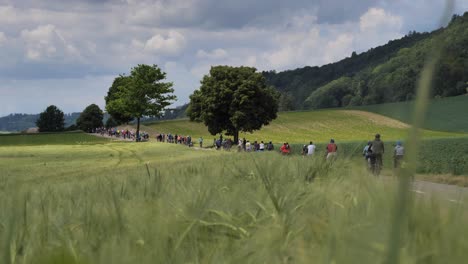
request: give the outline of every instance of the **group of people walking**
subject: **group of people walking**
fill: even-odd
[[[368,168],[370,172],[371,172],[375,175],[379,175],[383,167],[383,156],[385,152],[385,147],[384,143],[381,139],[380,134],[376,134],[373,141],[369,141],[367,145],[363,148],[363,155],[365,159]],[[403,159],[405,152],[405,150],[401,141],[397,141],[395,146],[393,150],[393,166],[395,170],[401,167]]]
[[[383,167],[383,156],[385,152],[385,145],[381,138],[380,134],[376,134],[374,139],[368,142],[364,148],[362,154],[365,160],[368,170],[375,175],[379,175]],[[127,140],[137,140],[135,141],[149,140],[149,134],[145,132],[140,132],[140,138],[138,138],[134,130],[100,127],[102,128],[96,128],[93,132],[104,136],[120,138]],[[250,141],[243,138],[238,140],[237,151],[254,152],[275,151],[275,147],[272,141],[267,142],[263,141]],[[186,145],[190,147],[194,145],[194,141],[190,135],[184,136],[170,133],[166,134],[161,133],[156,135],[156,141],[161,142]],[[401,141],[397,141],[393,151],[393,168],[401,168],[405,150]],[[223,139],[222,134],[220,137],[213,140],[213,146],[218,150],[222,149],[226,150],[230,150],[234,144],[230,138]],[[337,157],[338,147],[334,139],[331,139],[326,147],[326,160],[332,160]],[[301,154],[304,156],[314,156],[317,149],[316,145],[311,140],[309,144],[303,145]],[[284,142],[278,150],[283,155],[291,155],[292,149],[288,142]],[[197,140],[199,148],[203,147],[204,140],[202,136]]]
[[[190,135],[186,136],[175,134],[170,134],[172,133],[165,134],[161,133],[156,135],[156,140],[159,142],[163,142],[170,143],[187,145],[190,147],[194,146],[193,145],[192,138]]]
[[[112,128],[98,127],[100,128],[96,128],[91,132],[99,134],[102,136],[112,137],[119,138],[126,140],[146,141],[149,140],[149,134],[143,131],[140,131],[139,136],[138,138],[135,130],[124,129]]]

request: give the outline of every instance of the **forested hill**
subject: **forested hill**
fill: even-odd
[[[273,71],[263,73],[269,84],[273,85],[282,93],[280,104],[280,110],[309,109],[365,105],[404,101],[413,99],[417,79],[427,58],[431,51],[431,44],[436,40],[443,40],[445,51],[439,64],[434,80],[433,97],[443,97],[459,95],[466,93],[468,88],[468,12],[462,16],[454,15],[448,26],[429,33],[421,33],[411,32],[401,39],[389,41],[386,45],[381,46],[360,54],[354,53],[349,57],[338,62],[318,67],[306,67],[277,73]]]
[[[22,131],[26,130],[30,128],[36,127],[36,122],[39,117],[39,114],[11,114],[7,116],[0,117],[0,131]],[[77,118],[79,117],[80,113],[71,113],[64,115],[65,121],[65,127],[75,124]]]

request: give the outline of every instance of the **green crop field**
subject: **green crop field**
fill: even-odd
[[[109,139],[97,137],[80,132],[71,132],[67,133],[48,133],[26,134],[0,134],[0,146],[36,145],[64,145],[85,144],[89,144],[104,143],[109,142]]]
[[[427,120],[424,127],[428,129],[442,131],[446,131],[463,132],[468,133],[468,96],[460,96],[456,97],[452,97],[435,99],[430,102],[429,108],[427,114]],[[398,103],[392,103],[376,105],[356,107],[354,109],[372,112],[390,117],[406,123],[411,123],[412,114],[414,109],[414,102],[402,102]]]
[[[272,141],[276,143],[286,142],[293,143],[305,143],[311,140],[317,142],[326,142],[332,138],[338,141],[357,141],[372,139],[375,134],[379,133],[387,140],[394,140],[403,139],[407,136],[408,125],[399,121],[380,115],[362,111],[340,110],[324,110],[320,111],[298,112],[291,112],[279,113],[279,117],[269,125],[252,134],[248,133],[239,135],[249,140],[268,141]],[[190,122],[187,120],[170,121],[147,123],[143,128],[144,130],[155,133],[170,133],[174,134],[191,135],[194,139],[202,136],[206,139],[214,139],[208,132],[206,127],[201,123]],[[465,136],[467,134],[424,130],[423,134],[425,138],[441,138]]]
[[[397,183],[390,179],[383,181],[368,174],[363,167],[343,156],[334,163],[324,162],[322,158],[304,159],[298,156],[285,157],[275,153],[243,153],[192,149],[179,145],[153,142],[141,143],[110,142],[103,144],[77,144],[22,146],[0,146],[0,262],[33,264],[169,263],[384,263],[389,247]],[[468,245],[464,238],[468,237],[468,210],[459,204],[448,202],[435,196],[431,199],[415,196],[409,211],[405,215],[404,236],[401,246],[401,263],[463,263],[468,257]],[[465,197],[460,195],[460,200],[465,203]]]

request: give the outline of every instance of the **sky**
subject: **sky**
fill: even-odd
[[[401,37],[413,30],[420,32],[436,30],[444,5],[444,0],[229,0],[11,0],[0,0],[0,117],[12,113],[39,113],[52,104],[56,105],[66,113],[82,111],[88,104],[96,103],[104,109],[104,98],[114,78],[121,74],[128,74],[131,68],[139,64],[156,64],[167,73],[167,80],[173,82],[178,101],[173,106],[188,103],[190,94],[199,87],[200,80],[213,65],[252,66],[261,71],[272,70],[281,71],[306,66],[318,66],[349,57],[354,50],[359,53]],[[468,0],[455,0],[455,13],[462,14],[468,10]]]

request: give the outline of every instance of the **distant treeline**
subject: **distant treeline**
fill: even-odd
[[[14,113],[4,117],[0,117],[0,131],[20,132],[26,130],[30,128],[36,127],[36,122],[39,117],[39,114],[28,114]],[[164,115],[160,118],[145,118],[142,120],[146,121],[167,120],[181,118],[185,118],[186,116],[185,110],[186,110],[189,104],[185,104],[178,107],[165,110]],[[81,113],[75,113],[65,114],[65,126],[66,128],[76,124],[76,120],[77,120]],[[109,114],[104,114],[104,122],[109,118]]]
[[[7,116],[0,117],[0,131],[7,131],[18,132],[26,130],[30,128],[36,127],[36,122],[39,118],[39,114],[28,114],[14,113],[16,114],[11,114]],[[65,128],[75,124],[77,119],[80,115],[80,113],[72,113],[64,115],[65,121]]]
[[[383,103],[405,101],[414,99],[416,83],[435,41],[442,41],[445,50],[434,77],[433,97],[444,97],[460,95],[468,92],[468,12],[462,16],[454,15],[448,26],[429,33],[410,32],[403,38],[390,41],[385,45],[370,50],[360,54],[353,52],[351,56],[338,62],[318,67],[306,67],[277,73],[273,71],[263,73],[269,84],[275,86],[282,94],[280,105],[281,110],[312,109],[378,104]]]

